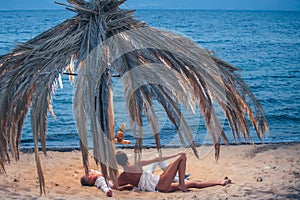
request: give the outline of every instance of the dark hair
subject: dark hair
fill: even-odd
[[[116,159],[118,164],[122,166],[126,165],[127,161],[128,163],[128,158],[125,152],[121,151],[118,151],[116,154]]]
[[[86,175],[83,175],[80,180],[82,186],[94,186],[90,184],[92,183],[90,183],[88,177],[87,179]]]

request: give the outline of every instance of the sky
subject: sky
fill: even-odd
[[[126,5],[131,9],[212,9],[241,10],[295,10],[300,11],[300,0],[127,0]],[[0,0],[0,10],[9,10],[48,9],[63,9],[64,7],[54,4],[55,1],[66,3],[66,0]]]

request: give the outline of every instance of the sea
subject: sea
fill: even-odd
[[[204,48],[212,51],[220,58],[230,63],[241,70],[239,73],[250,87],[264,109],[270,130],[264,137],[261,142],[251,126],[250,130],[253,141],[241,138],[233,138],[225,119],[220,118],[231,144],[258,143],[275,143],[300,142],[300,12],[292,11],[256,11],[224,10],[136,10],[137,18],[146,22],[151,26],[179,33],[191,39]],[[19,43],[25,42],[39,34],[73,16],[72,12],[65,10],[18,10],[14,11],[0,11],[0,55],[8,53]],[[63,88],[57,88],[53,98],[53,106],[56,118],[49,116],[47,132],[47,148],[56,149],[79,148],[79,137],[77,131],[72,109],[72,105],[74,89],[67,76],[63,76]],[[135,132],[131,130],[124,101],[122,84],[118,78],[114,78],[113,82],[114,92],[114,104],[115,126],[116,132],[122,123],[126,123],[125,139],[133,142],[128,147],[133,147],[135,140]],[[159,135],[163,146],[179,145],[180,141],[174,127],[160,106],[156,102],[155,107],[159,117]],[[193,134],[194,141],[198,146],[211,143],[202,118],[199,112],[194,113],[182,110],[185,116]],[[22,130],[21,149],[33,148],[33,139],[29,114]],[[145,147],[155,147],[155,141],[149,124],[145,123],[143,143]]]

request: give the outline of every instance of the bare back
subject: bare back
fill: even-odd
[[[124,167],[124,170],[120,175],[118,179],[118,182],[120,186],[129,184],[134,186],[138,186],[139,181],[143,171],[142,167],[138,165],[126,165],[128,166]]]
[[[118,182],[120,186],[129,184],[135,186],[139,185],[138,184],[142,173],[134,173],[125,172],[121,173],[121,174],[118,179]]]

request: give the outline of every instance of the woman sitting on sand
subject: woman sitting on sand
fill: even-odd
[[[185,181],[185,177],[186,163],[187,159],[185,153],[180,153],[175,155],[169,156],[157,157],[152,159],[146,160],[142,160],[135,164],[130,164],[127,155],[122,151],[118,151],[116,154],[117,163],[123,167],[123,171],[118,178],[118,182],[119,186],[131,185],[137,187],[139,190],[144,191],[172,192],[178,190],[186,192],[188,188],[202,188],[220,185],[224,186],[232,182],[226,177],[223,181],[217,182],[205,182],[189,181]],[[143,166],[162,161],[170,159],[177,157],[176,160],[169,164],[165,171],[161,175],[155,176],[147,171],[143,170]],[[172,183],[177,171],[179,176],[179,183]]]

